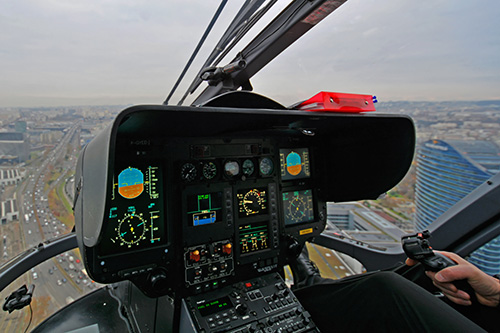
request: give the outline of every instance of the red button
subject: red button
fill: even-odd
[[[247,288],[251,288],[252,286],[253,285],[249,282],[245,283],[245,285]]]

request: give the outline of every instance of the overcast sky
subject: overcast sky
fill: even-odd
[[[377,95],[379,101],[398,100],[465,100],[500,99],[500,0],[349,0],[289,48],[252,79],[254,90],[287,105],[306,99],[321,91],[355,92]],[[0,0],[0,106],[37,106],[162,103],[194,49],[220,2],[215,0]],[[171,102],[176,103],[244,0],[230,0],[199,57]],[[279,0],[274,13],[289,2]],[[230,54],[231,59],[243,45]]]

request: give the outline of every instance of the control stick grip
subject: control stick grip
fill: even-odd
[[[424,232],[411,235],[403,236],[402,241],[403,250],[409,258],[419,261],[423,265],[425,270],[428,271],[437,272],[447,267],[454,266],[458,264],[441,253],[433,251],[427,239],[431,236],[429,231],[424,231]],[[457,280],[452,282],[457,288],[464,291],[469,294],[472,303],[478,303],[477,298],[474,290],[466,280]]]
[[[434,252],[434,256],[422,259],[421,263],[424,265],[425,269],[433,272],[437,272],[447,267],[458,265],[454,261],[440,253]],[[471,302],[477,302],[477,298],[474,290],[466,280],[457,280],[452,282],[457,288],[464,291],[469,294]]]

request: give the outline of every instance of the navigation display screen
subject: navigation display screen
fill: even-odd
[[[310,222],[314,221],[313,195],[311,190],[300,190],[296,191],[283,192],[283,209],[285,224],[285,226],[292,225],[305,222]]]
[[[310,173],[309,148],[295,148],[291,149],[279,149],[280,161],[281,179],[284,180],[301,179],[308,178],[312,175]]]
[[[257,251],[269,248],[268,227],[267,222],[258,222],[260,223],[255,223],[243,225],[239,227],[240,252],[243,254]]]
[[[110,192],[111,197],[107,220],[105,222],[103,239],[100,245],[102,256],[125,252],[131,249],[144,249],[166,243],[166,234],[163,211],[163,202],[160,193],[162,193],[161,168],[155,165],[138,163],[133,165],[118,168],[113,178],[112,188]]]
[[[187,213],[190,226],[199,226],[211,224],[222,221],[222,192],[216,192],[212,193],[207,193],[188,195],[187,198]]]

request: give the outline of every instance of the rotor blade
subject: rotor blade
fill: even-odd
[[[164,105],[168,105],[168,102],[177,88],[190,66],[200,49],[207,37],[214,25],[222,11],[228,0],[222,0],[217,10],[199,42],[193,53],[188,61],[177,81],[166,99],[163,103]]]
[[[182,105],[182,104],[187,96],[195,91],[203,81],[200,77],[202,71],[208,67],[215,66],[220,63],[220,62],[234,47],[246,34],[269,10],[278,0],[271,0],[267,5],[252,16],[246,24],[239,29],[236,36],[235,35],[231,43],[231,44],[220,51],[216,60],[212,62],[206,62],[198,74],[194,79],[192,83],[180,101],[178,105]]]
[[[254,13],[257,11],[265,0],[247,0],[243,5],[207,59],[197,74],[181,99],[179,100],[178,105],[182,105],[186,97],[190,94],[192,94],[203,81],[200,78],[202,71],[208,67],[215,66],[221,61],[219,60],[223,58],[219,56],[224,51],[224,56],[235,46],[234,39],[240,40],[256,22]],[[271,0],[271,7],[276,1],[278,0]],[[230,48],[226,46],[232,41]],[[270,8],[269,3],[265,8]],[[263,15],[261,15],[256,19],[258,20]]]
[[[323,19],[348,0],[297,0],[292,2],[252,41],[248,45],[231,63],[241,60],[245,60],[247,65],[244,69],[231,73],[229,79],[212,86],[208,86],[195,100],[192,104],[198,105],[216,96],[228,91],[232,91],[237,89],[248,82],[250,78],[266,65],[279,54],[303,35]],[[227,84],[232,81],[231,86]]]

